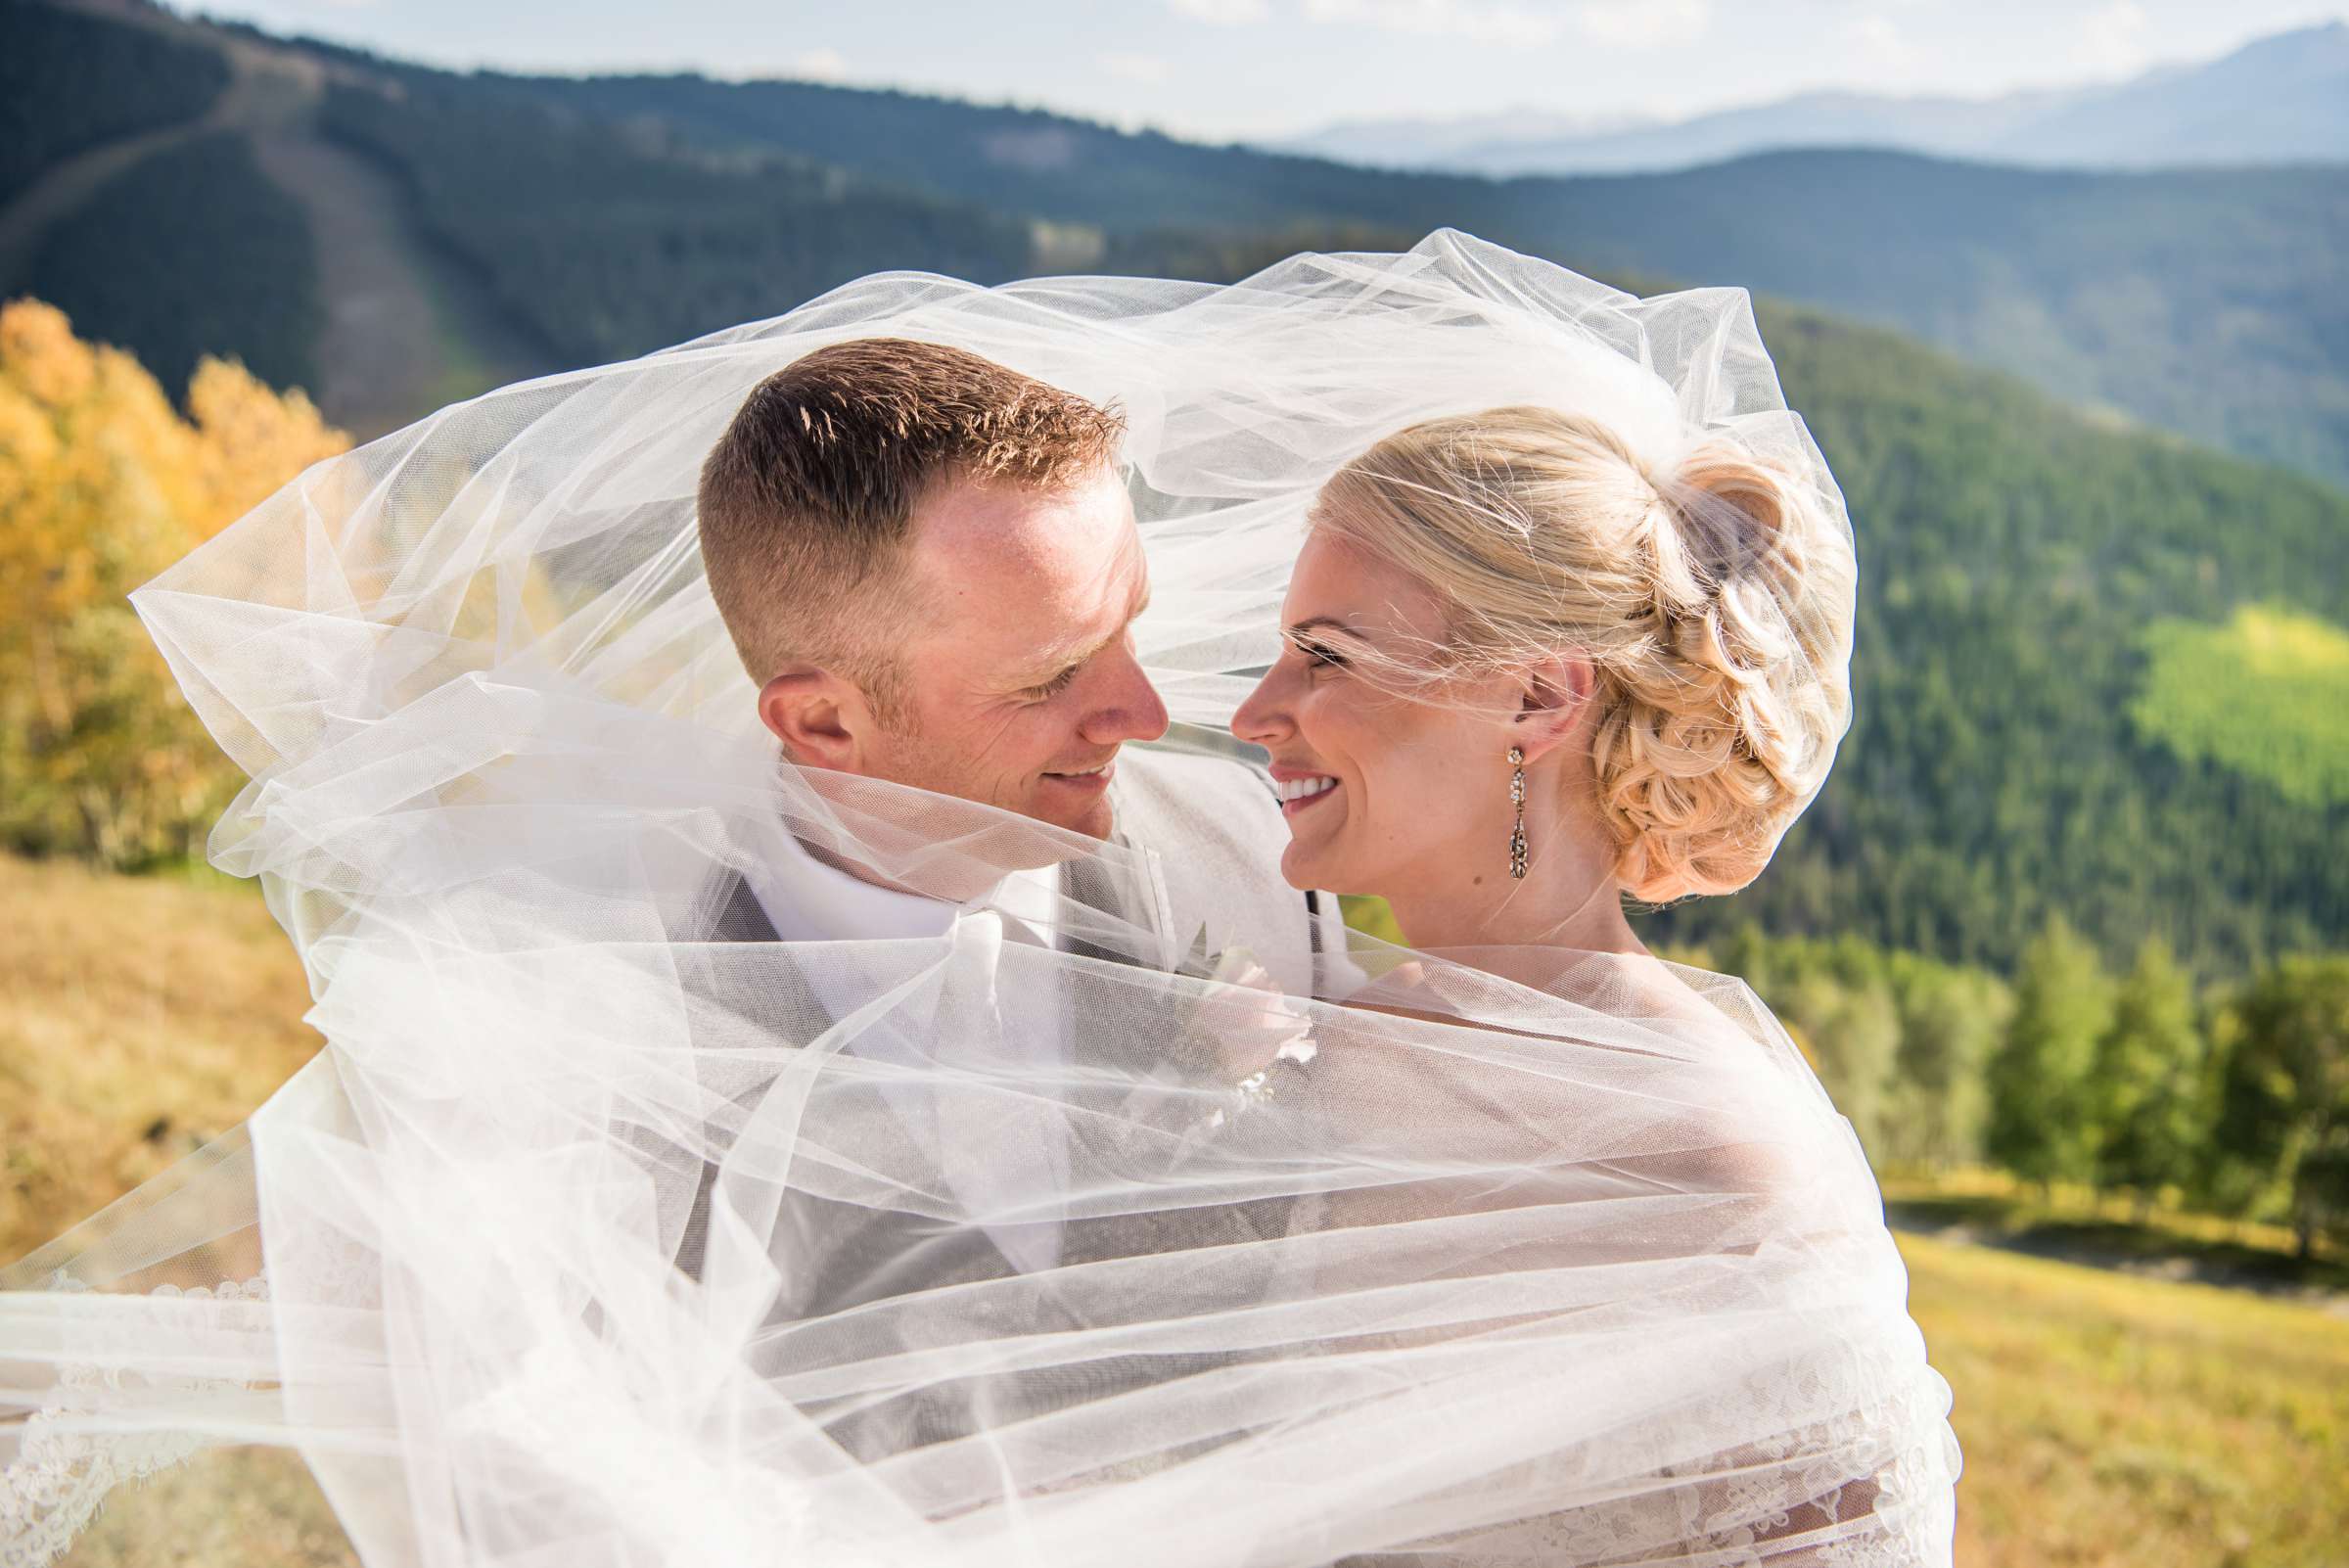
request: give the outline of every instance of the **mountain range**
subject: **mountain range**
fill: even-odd
[[[1868,146],[2022,166],[2109,169],[2349,161],[2349,23],[2335,22],[2260,39],[2211,63],[2160,68],[2121,83],[1966,98],[1819,91],[1671,120],[1627,118],[1593,121],[1533,110],[1457,119],[1361,119],[1265,144],[1266,150],[1374,166],[1505,176],[1676,170],[1772,149]]]
[[[72,7],[0,0],[0,102],[42,133],[0,195],[0,290],[51,298],[85,335],[126,345],[176,386],[200,352],[236,353],[273,382],[315,388],[329,413],[370,435],[499,381],[640,352],[791,307],[860,272],[919,267],[990,283],[1038,273],[1103,270],[1229,280],[1298,249],[1397,249],[1447,223],[1650,291],[1677,282],[1754,284],[1774,362],[1846,490],[1863,560],[1855,727],[1834,779],[1752,891],[1649,916],[1663,933],[1703,939],[1748,919],[1784,933],[1847,933],[1947,958],[2008,965],[2040,921],[2060,912],[2119,962],[2156,933],[2208,974],[2277,951],[2338,944],[2349,927],[2349,800],[2334,795],[2349,676],[2294,667],[2276,678],[2262,628],[2349,625],[2349,493],[2312,475],[2349,474],[2349,308],[2336,284],[2349,223],[2349,172],[2317,166],[2130,173],[2026,170],[1867,150],[1773,153],[1670,175],[1517,180],[1373,171],[910,94],[679,76],[563,78],[447,72],[111,0]],[[2277,714],[2280,757],[2202,743],[2257,697]],[[2155,637],[2241,676],[2152,689]]]
[[[1447,224],[1591,270],[1689,283],[1733,283],[1900,330],[2034,381],[2060,398],[2349,482],[2349,295],[2340,288],[2340,256],[2349,253],[2349,163],[2110,172],[2026,169],[1865,148],[1768,153],[1667,174],[1494,179],[1437,172],[1392,172],[1125,132],[1038,112],[792,82],[718,83],[697,77],[495,78],[565,113],[664,135],[710,158],[783,157],[826,164],[876,183],[1053,223],[1059,249],[1042,270],[1130,269],[1160,250],[1152,235],[1324,233],[1352,226],[1408,239]]]
[[[246,28],[194,24],[138,0],[1,1],[0,100],[26,125],[40,182],[0,205],[0,288],[42,292],[184,369],[207,345],[268,339],[280,376],[318,382],[324,406],[367,431],[399,422],[473,367],[497,375],[639,351],[788,305],[867,266],[901,262],[916,232],[944,266],[986,281],[1032,271],[1222,270],[1233,256],[1328,245],[1388,248],[1449,224],[1591,271],[1681,283],[1738,284],[1899,330],[2030,380],[2065,401],[2349,482],[2349,308],[2337,260],[2349,248],[2349,163],[2109,172],[2022,168],[1876,149],[1778,151],[1667,174],[1512,178],[1391,171],[1130,132],[1038,111],[792,81],[720,82],[693,75],[556,77],[452,73]],[[231,136],[207,179],[249,154],[259,181],[302,209],[270,217],[268,189],[239,199],[252,218],[204,241],[201,211],[144,248],[122,245],[119,224],[195,189],[147,161],[147,195],[116,162],[204,129]],[[328,298],[318,333],[290,318],[229,337],[220,298],[169,254],[238,253],[236,289],[287,295],[278,271],[303,263],[259,236],[306,220]],[[820,232],[790,216],[816,191],[828,206]],[[171,70],[124,40],[176,44]],[[2301,35],[2318,68],[2340,29]],[[58,44],[60,19],[93,32],[73,51]],[[177,116],[133,138],[119,127]],[[308,364],[294,339],[321,345]]]

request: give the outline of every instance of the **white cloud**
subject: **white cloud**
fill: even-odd
[[[1154,84],[1167,80],[1172,72],[1168,62],[1158,57],[1129,53],[1106,53],[1097,57],[1096,64],[1103,73],[1115,79],[1143,84]]]
[[[1506,0],[1305,0],[1305,16],[1315,23],[1364,24],[1383,30],[1433,36],[1454,36],[1478,43],[1535,48],[1552,42],[1566,29],[1566,19],[1557,5],[1522,4]]]
[[[1918,60],[1919,52],[1890,18],[1880,14],[1872,13],[1850,19],[1839,30],[1842,40],[1853,46],[1856,57],[1867,67],[1871,76],[1880,79],[1881,73],[1906,73]]]
[[[1600,44],[1629,49],[1650,49],[1694,41],[1710,29],[1713,0],[1303,0],[1303,15],[1316,23],[1359,24],[1394,32],[1461,38],[1474,43],[1522,48],[1549,45],[1572,29]]]
[[[1595,41],[1630,49],[1650,49],[1693,41],[1708,32],[1712,19],[1711,0],[1588,0],[1579,8],[1578,19],[1583,31]]]
[[[1233,26],[1262,23],[1269,17],[1268,0],[1168,0],[1169,7],[1177,16],[1215,25]]]
[[[2132,73],[2144,66],[2147,59],[2146,39],[2149,18],[2139,0],[2110,0],[2084,19],[2082,25],[2087,63],[2099,71],[2114,74]]]
[[[829,48],[819,48],[796,55],[784,63],[788,75],[804,79],[828,82],[839,82],[847,76],[847,62],[839,51]]]

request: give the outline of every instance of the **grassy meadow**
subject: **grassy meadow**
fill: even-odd
[[[2294,1300],[2118,1271],[1911,1233],[1900,1238],[1912,1274],[1912,1311],[1955,1396],[1954,1422],[1965,1451],[1957,1562],[1973,1568],[2326,1568],[2349,1558],[2349,1303]],[[240,1119],[317,1047],[299,1020],[307,995],[290,948],[250,888],[212,880],[131,879],[0,856],[0,894],[21,915],[0,960],[0,1257],[9,1261]],[[276,1453],[221,1453],[120,1493],[65,1562],[77,1568],[321,1568],[353,1560],[323,1499],[297,1461]],[[1982,1235],[1998,1193],[1948,1194]],[[2160,1216],[2143,1233],[2193,1242],[2195,1222]],[[2230,1230],[2225,1245],[2264,1253],[2282,1237]],[[1897,1202],[1932,1203],[1934,1194],[1896,1185]]]
[[[1958,1564],[1976,1568],[2331,1568],[2349,1555],[2349,1317],[2339,1311],[2212,1286],[2156,1279],[1905,1233],[1899,1239],[1911,1275],[1911,1310],[1954,1395],[1953,1423],[1966,1455],[1958,1493]]]
[[[320,1038],[299,1020],[309,1005],[306,985],[288,942],[251,887],[207,871],[183,878],[105,876],[66,861],[32,861],[0,853],[0,903],[12,911],[0,971],[0,1261],[13,1261],[241,1121],[316,1050]]]
[[[2222,626],[2181,620],[2157,623],[2144,632],[2149,668],[2144,690],[2130,712],[2135,722],[2188,759],[2206,757],[2271,782],[2291,799],[2318,806],[2349,800],[2349,632],[2316,618],[2275,606],[2244,605]]]

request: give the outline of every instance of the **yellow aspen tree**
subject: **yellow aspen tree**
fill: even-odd
[[[70,854],[121,869],[188,855],[240,778],[192,715],[126,601],[126,594],[313,462],[346,448],[349,438],[328,426],[303,394],[275,392],[233,363],[207,359],[191,381],[186,418],[129,353],[77,340],[62,312],[32,300],[0,305],[0,844],[23,853]]]

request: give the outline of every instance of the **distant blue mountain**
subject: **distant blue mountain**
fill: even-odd
[[[2264,38],[2206,65],[2165,68],[2117,85],[2014,94],[1990,99],[1906,98],[1844,92],[1816,92],[1665,124],[1584,126],[1545,117],[1539,110],[1459,121],[1357,121],[1276,144],[1269,149],[1383,167],[1436,169],[1494,175],[1655,171],[1690,167],[1760,151],[1800,147],[1875,146],[1983,161],[2054,167],[2130,168],[2349,161],[2349,24],[2338,22]]]

